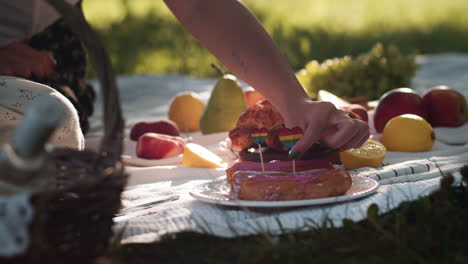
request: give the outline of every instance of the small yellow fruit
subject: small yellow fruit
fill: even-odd
[[[380,140],[389,151],[406,152],[422,152],[431,150],[435,140],[435,134],[431,125],[423,118],[417,115],[411,114],[404,114],[390,119],[385,126]]]
[[[205,105],[196,93],[190,92],[184,92],[175,96],[170,105],[168,113],[169,119],[175,122],[181,132],[195,132],[200,130],[200,119],[202,115]]]
[[[183,155],[182,164],[184,167],[199,168],[224,168],[227,166],[220,157],[214,153],[202,146],[194,143],[187,143],[184,150]]]
[[[386,153],[386,149],[384,145],[383,145],[378,142],[368,139],[361,148],[356,149],[352,149],[345,151],[339,153],[340,158],[344,166],[348,170],[350,170],[362,167],[380,167]]]

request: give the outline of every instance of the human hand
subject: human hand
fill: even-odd
[[[20,42],[16,42],[0,48],[0,75],[15,76],[25,78],[35,77],[39,79],[42,79],[51,75],[55,66],[55,62],[51,52],[36,50],[25,44]]]
[[[329,147],[333,149],[346,150],[352,148],[357,148],[363,145],[370,135],[368,124],[360,120],[351,118],[343,111],[339,110],[332,104],[328,102],[318,102],[307,99],[290,107],[283,114],[286,127],[300,127],[304,132],[304,136],[294,145],[289,154],[290,159],[295,159],[301,156],[315,143],[322,141]]]

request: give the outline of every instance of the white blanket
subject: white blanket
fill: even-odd
[[[410,201],[426,195],[438,188],[442,173],[455,172],[468,161],[468,125],[458,128],[436,128],[437,141],[432,151],[423,153],[406,153],[388,152],[381,168],[363,168],[350,172],[371,177],[379,181],[381,185],[376,193],[363,199],[336,204],[284,209],[275,208],[258,210],[211,205],[196,200],[189,195],[190,190],[200,184],[223,177],[224,169],[197,169],[183,168],[179,165],[171,165],[143,167],[128,166],[127,171],[131,174],[128,188],[123,192],[122,200],[123,204],[126,208],[165,198],[169,200],[150,208],[136,212],[132,216],[139,216],[117,222],[114,227],[115,231],[122,232],[124,242],[151,242],[159,239],[163,235],[184,231],[206,232],[220,237],[231,237],[263,233],[280,234],[285,232],[306,230],[328,218],[336,226],[341,226],[343,219],[347,218],[357,221],[365,218],[368,206],[375,203],[379,208],[379,214],[394,208],[404,201]],[[133,76],[119,78],[119,86],[128,130],[138,120],[154,120],[167,118],[166,115],[169,99],[180,91],[189,90],[199,92],[206,101],[215,79],[196,79],[180,76]],[[422,66],[413,81],[413,88],[421,92],[435,85],[446,84],[468,95],[468,56],[459,54],[447,54],[443,55],[419,57],[418,61]],[[97,115],[93,117],[94,131],[91,136],[98,134],[101,117],[98,109]],[[126,154],[132,155],[134,143],[126,141]],[[205,141],[204,144],[216,149],[216,142]],[[87,141],[91,147],[96,142],[95,138]],[[147,166],[152,164],[139,164]]]
[[[158,239],[163,235],[183,231],[205,232],[222,237],[230,237],[257,234],[263,232],[274,234],[280,234],[289,231],[306,230],[313,227],[312,223],[321,224],[324,219],[330,218],[334,225],[338,227],[342,225],[342,220],[346,218],[357,221],[365,218],[368,206],[374,203],[378,205],[381,213],[385,212],[394,208],[403,201],[410,201],[426,195],[438,188],[441,174],[458,171],[463,165],[468,164],[468,146],[461,146],[433,152],[434,157],[419,159],[413,159],[412,154],[407,155],[407,161],[394,163],[377,169],[371,168],[361,168],[350,173],[367,176],[379,181],[381,185],[376,194],[359,200],[337,204],[285,209],[276,208],[257,210],[242,208],[225,207],[204,203],[196,200],[189,195],[190,190],[198,185],[225,176],[224,169],[199,169],[183,168],[177,165],[169,166],[145,167],[128,167],[127,171],[131,174],[129,186],[122,196],[123,206],[130,207],[153,201],[160,198],[175,195],[179,196],[178,200],[165,202],[154,207],[136,212],[133,218],[117,222],[114,228],[118,231],[123,231],[124,242],[150,242]],[[405,161],[404,154],[399,153],[398,158]]]

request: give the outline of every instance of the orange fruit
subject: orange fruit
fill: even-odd
[[[200,121],[205,105],[203,101],[199,98],[198,94],[191,92],[184,92],[175,96],[172,101],[169,107],[168,115],[169,119],[176,123],[178,127],[181,132],[195,132],[200,130]]]
[[[355,149],[351,149],[339,153],[340,158],[344,166],[348,170],[350,170],[362,167],[380,167],[386,153],[386,149],[385,146],[378,142],[368,139],[362,147]]]

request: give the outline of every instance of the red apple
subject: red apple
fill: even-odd
[[[404,114],[415,114],[420,116],[427,120],[427,115],[426,111],[425,106],[421,97],[413,90],[409,88],[397,88],[399,89],[394,89],[382,95],[377,106],[375,110],[374,119],[374,125],[377,132],[381,133],[385,125],[391,118]]]
[[[139,137],[136,147],[136,153],[137,157],[148,159],[160,159],[172,157],[176,156],[183,153],[185,146],[185,144],[182,138],[178,137],[155,133],[148,132]]]
[[[135,124],[132,128],[130,132],[130,139],[136,141],[139,137],[145,133],[150,132],[168,135],[174,136],[178,136],[180,135],[179,130],[175,122],[174,122],[170,120],[158,120],[160,121],[150,122],[140,122]]]
[[[428,121],[433,126],[440,126],[455,127],[463,125],[464,123],[468,121],[468,109],[465,97],[457,91],[447,86],[437,86],[431,88],[423,94],[423,101],[426,106],[428,114]]]
[[[265,99],[265,97],[261,94],[258,92],[254,90],[246,90],[244,93],[247,105],[247,107],[250,107]]]
[[[358,116],[362,121],[368,122],[368,116],[367,109],[363,106],[359,104],[350,104],[352,105],[339,107],[339,109],[343,110],[347,112],[351,112]]]

